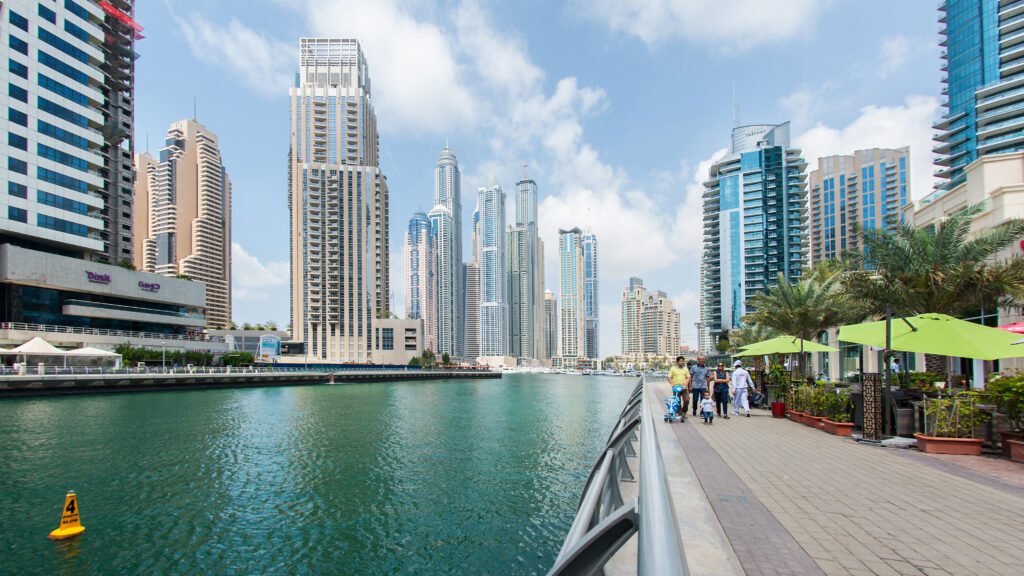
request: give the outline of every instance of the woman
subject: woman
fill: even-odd
[[[717,415],[725,419],[729,419],[728,410],[728,406],[730,394],[729,391],[730,378],[728,373],[725,369],[724,363],[719,362],[715,371],[713,372],[712,377],[716,410]]]

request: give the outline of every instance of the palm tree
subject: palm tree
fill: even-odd
[[[729,332],[729,341],[732,350],[736,350],[740,348],[778,336],[778,332],[766,325],[746,323],[741,325]]]
[[[278,325],[276,321],[272,320],[268,321],[264,325],[266,329],[271,331],[275,331],[278,329]]]

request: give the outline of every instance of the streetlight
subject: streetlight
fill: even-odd
[[[166,341],[162,341],[161,343],[162,347],[162,368],[163,372],[166,372]]]

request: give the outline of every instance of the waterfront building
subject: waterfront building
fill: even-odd
[[[478,237],[479,275],[479,335],[481,356],[507,356],[508,343],[507,310],[505,268],[505,229],[506,225],[505,208],[505,193],[497,182],[493,181],[487,186],[479,189],[478,201],[479,223]]]
[[[454,255],[454,217],[444,204],[437,204],[429,213],[430,230],[435,246],[436,295],[434,301],[434,331],[436,335],[432,340],[435,348],[430,349],[439,355],[443,354],[456,355],[459,348],[456,338],[461,337],[461,331],[453,324],[457,321],[461,321],[461,315],[454,310],[459,301],[456,293],[458,286],[452,282],[461,275],[461,262],[457,263],[460,269],[458,273],[453,275],[453,264],[450,260]]]
[[[582,233],[578,227],[569,230],[559,229],[560,279],[560,290],[561,312],[559,357],[564,358],[583,358],[585,349],[584,342],[585,331],[584,314],[584,266]]]
[[[537,184],[532,180],[527,178],[524,171],[524,179],[517,183],[516,212],[516,226],[510,226],[506,234],[506,272],[508,281],[509,335],[509,355],[518,358],[539,360],[542,356],[542,341],[540,337],[543,320],[543,245],[538,236],[537,221]]]
[[[901,210],[910,200],[909,189],[909,147],[896,149],[878,149],[858,150],[852,155],[838,155],[819,158],[816,170],[811,171],[808,176],[808,191],[810,212],[809,239],[809,264],[825,259],[841,258],[844,251],[861,249],[854,231],[855,224],[866,230],[890,227],[899,223]]]
[[[545,290],[544,295],[544,327],[543,331],[544,339],[544,347],[542,359],[549,360],[558,355],[559,351],[558,326],[558,304],[557,297],[549,290]]]
[[[437,336],[436,319],[437,307],[436,292],[437,288],[435,272],[436,256],[434,237],[430,220],[422,211],[417,211],[411,218],[405,236],[404,252],[405,290],[405,309],[408,318],[423,320],[423,340],[425,349],[437,350]]]
[[[582,238],[582,254],[584,266],[583,287],[583,313],[584,323],[583,356],[587,358],[599,358],[599,282],[598,245],[596,235],[588,228]]]
[[[407,365],[412,358],[421,356],[425,348],[424,343],[424,324],[422,318],[410,319],[382,318],[373,323],[374,345],[371,360],[376,364]]]
[[[464,319],[464,351],[463,358],[472,362],[480,355],[480,302],[479,265],[475,262],[468,262],[463,265],[463,285],[462,292],[464,296],[463,301],[465,306]]]
[[[136,155],[136,168],[134,230],[139,249],[135,250],[134,265],[138,269],[168,276],[186,276],[205,285],[207,298],[206,313],[208,327],[226,327],[231,321],[231,185],[220,155],[217,136],[195,120],[191,119],[172,123],[157,161],[147,154]]]
[[[622,291],[621,316],[621,355],[634,355],[644,353],[644,340],[642,330],[643,307],[646,300],[647,292],[642,280],[636,277],[629,277],[629,287]]]
[[[648,291],[640,278],[630,277],[628,287],[622,292],[621,319],[622,354],[629,357],[638,357],[646,355],[663,356],[670,356],[678,354],[680,343],[680,315],[674,308],[672,300],[662,291]]]
[[[776,284],[779,273],[792,282],[798,279],[807,263],[807,230],[806,165],[799,148],[791,147],[788,123],[734,127],[729,154],[710,167],[704,193],[704,251],[702,259],[701,320],[705,325],[704,334],[710,337],[718,336],[739,325],[743,316],[751,311],[746,299]],[[714,349],[714,342],[701,342],[701,349]]]
[[[291,316],[294,339],[305,342],[310,358],[322,362],[370,362],[376,316],[390,312],[389,292],[388,187],[378,161],[379,141],[367,63],[357,39],[302,38],[299,47],[299,69],[296,86],[290,89],[291,133],[288,170],[291,241]]]
[[[461,274],[463,261],[462,230],[461,176],[457,159],[453,151],[446,145],[439,155],[434,172],[434,206],[446,208],[451,221],[446,223],[445,238],[438,238],[436,247],[438,263],[436,269],[438,290],[437,301],[437,324],[439,332],[437,354],[447,353],[453,356],[461,356],[463,352],[463,314],[464,308],[463,295],[459,288],[462,284]]]

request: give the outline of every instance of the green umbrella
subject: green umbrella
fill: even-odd
[[[891,321],[891,350],[923,353],[935,355],[990,360],[1024,356],[1024,347],[1012,345],[1020,336],[999,329],[957,319],[947,315],[932,313],[927,313],[904,319],[895,317]],[[882,348],[886,348],[885,320],[875,322],[844,326],[839,329],[838,340]]]
[[[825,345],[811,341],[803,340],[792,336],[784,335],[747,346],[743,350],[731,355],[735,357],[758,356],[776,354],[787,354],[805,352],[838,352],[838,349]],[[801,341],[803,346],[801,351]]]

